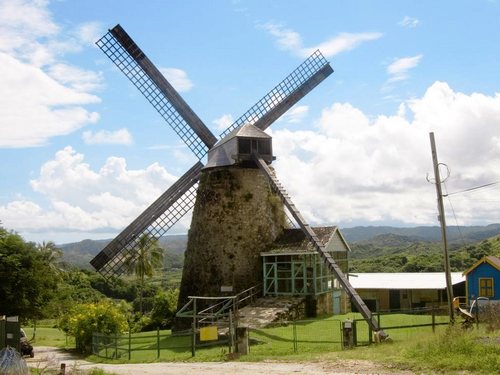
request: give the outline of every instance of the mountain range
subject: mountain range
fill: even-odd
[[[441,229],[437,226],[402,227],[379,226],[361,226],[350,228],[341,228],[342,233],[352,249],[351,258],[363,258],[380,256],[387,253],[388,249],[394,254],[405,251],[410,248],[433,247],[439,246],[441,239]],[[79,242],[57,245],[63,252],[63,260],[68,263],[83,268],[90,269],[90,260],[106,246],[112,240],[92,240],[86,239]],[[492,224],[485,226],[465,226],[461,227],[453,226],[447,227],[448,240],[451,248],[457,248],[469,244],[475,243],[500,234],[500,224]],[[165,263],[168,268],[182,268],[183,256],[187,242],[187,235],[170,235],[160,238],[160,245],[166,249]]]

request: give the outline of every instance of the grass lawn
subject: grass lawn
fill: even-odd
[[[37,324],[36,330],[35,339],[31,341],[34,346],[50,346],[71,349],[75,348],[75,341],[73,337],[67,335],[62,331],[54,327],[55,322],[49,321],[42,321]],[[23,328],[25,331],[28,338],[29,339],[33,338],[34,326],[24,326]]]
[[[359,319],[359,314],[349,314],[343,316],[323,317],[301,323],[279,326],[250,332],[250,354],[241,358],[242,361],[261,361],[267,359],[290,361],[333,361],[345,359],[362,359],[386,364],[398,369],[409,369],[419,372],[453,372],[468,371],[475,374],[485,374],[500,373],[500,331],[485,333],[485,327],[481,326],[470,331],[463,331],[458,324],[452,328],[447,325],[437,325],[434,334],[431,326],[413,328],[391,329],[391,327],[413,324],[430,324],[432,318],[428,315],[411,315],[397,314],[381,316],[381,325],[390,336],[390,342],[359,347],[349,350],[341,350],[341,322],[348,318],[355,320]],[[96,362],[117,363],[134,363],[164,361],[225,361],[228,350],[227,345],[202,348],[197,348],[195,357],[191,357],[190,337],[171,336],[170,331],[160,331],[160,355],[157,359],[157,332],[147,332],[131,335],[131,361],[128,360],[128,335],[123,336],[116,344],[117,352],[122,354],[119,359],[106,359],[92,355],[86,359]],[[55,328],[38,327],[36,345],[47,345],[63,347],[74,347],[74,342],[70,339],[66,345],[66,336]],[[358,340],[368,342],[368,329],[365,321],[357,321]],[[436,322],[447,322],[448,316],[436,317]],[[108,349],[108,356],[116,350],[114,342]],[[25,328],[29,338],[32,332]]]
[[[358,344],[369,344],[369,331],[366,323],[359,314],[349,314],[326,317],[322,317],[307,321],[296,322],[295,324],[281,325],[276,327],[250,331],[249,335],[250,343],[250,354],[244,359],[255,361],[273,357],[296,356],[301,354],[329,352],[342,350],[341,322],[347,319],[357,320]],[[117,363],[129,362],[128,346],[132,349],[130,356],[130,362],[149,362],[158,360],[163,361],[219,361],[224,359],[229,350],[227,344],[222,344],[218,346],[196,348],[196,356],[192,359],[191,352],[191,336],[171,336],[170,331],[160,331],[159,339],[156,332],[146,332],[132,335],[130,343],[127,335],[121,337],[116,341],[110,342],[108,346],[100,352],[101,357],[91,355],[90,360]],[[431,324],[433,318],[429,315],[416,315],[395,314],[381,316],[381,326],[388,327],[415,324]],[[432,335],[432,326],[417,328],[391,329],[386,330],[394,341],[407,340],[423,332],[423,336]],[[160,353],[158,357],[157,340],[160,345]],[[444,319],[436,317],[436,322]]]

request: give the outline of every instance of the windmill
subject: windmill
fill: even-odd
[[[100,252],[91,262],[92,266],[106,277],[123,273],[125,257],[132,252],[139,238],[145,234],[157,238],[162,236],[194,206],[200,173],[204,165],[202,161],[210,150],[216,145],[217,139],[203,122],[188,105],[120,25],[117,25],[95,43],[131,81],[186,144],[199,160],[181,177]],[[263,131],[334,71],[318,49],[276,86],[232,124],[219,136],[222,139],[237,129],[248,123]],[[330,256],[324,252],[321,243],[296,209],[262,156],[254,153],[253,159],[268,179],[293,217],[320,254],[324,254],[324,261],[338,279],[353,301],[375,331],[379,331],[378,322],[372,319],[369,310]]]

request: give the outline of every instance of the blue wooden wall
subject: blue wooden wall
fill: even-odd
[[[467,298],[470,302],[470,300],[479,296],[479,278],[493,278],[494,295],[493,300],[500,300],[500,271],[488,263],[484,262],[479,265],[474,269],[470,271],[467,275]]]

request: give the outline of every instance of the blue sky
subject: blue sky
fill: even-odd
[[[450,193],[500,180],[500,68],[500,5],[498,1],[132,1],[42,1],[0,0],[0,104],[0,156],[2,163],[0,186],[0,222],[32,241],[53,240],[58,243],[91,238],[111,238],[192,165],[196,160],[150,105],[93,43],[109,29],[119,22],[216,135],[266,93],[306,58],[310,51],[319,47],[336,71],[270,128],[277,159],[273,166],[303,214],[312,224],[365,225],[437,225],[435,187],[427,182],[426,175],[432,172],[429,132],[435,131],[440,161],[447,164],[451,172],[445,186]],[[468,193],[452,195],[446,203],[449,224],[471,225],[499,222],[500,184]],[[190,220],[187,216],[172,232],[186,232]]]

